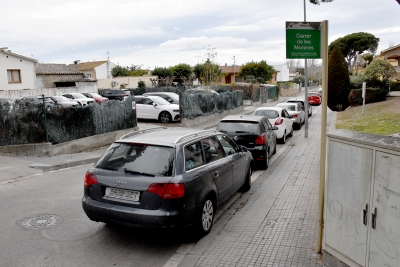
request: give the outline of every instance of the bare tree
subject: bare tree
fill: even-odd
[[[296,60],[294,59],[287,59],[286,61],[286,65],[289,70],[289,72],[293,73],[294,71],[295,73],[295,66]]]

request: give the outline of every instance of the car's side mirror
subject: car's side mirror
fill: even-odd
[[[273,126],[272,129],[273,130],[278,130],[278,127],[277,126]]]
[[[290,119],[294,117],[293,116],[292,114],[289,114],[289,117]]]
[[[249,150],[244,146],[241,145],[239,146],[241,151],[243,152],[247,152]]]
[[[157,103],[153,102],[152,104],[155,108],[157,105]]]
[[[171,103],[174,101],[171,99],[166,100]]]

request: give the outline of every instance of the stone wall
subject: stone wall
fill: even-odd
[[[36,74],[37,87],[38,89],[47,88],[52,88],[56,87],[54,82],[68,82],[81,80],[84,76],[82,74],[62,75],[44,75],[38,74],[37,76]]]
[[[280,96],[292,96],[296,95],[300,93],[300,90],[298,89],[283,89],[281,88],[279,92]]]
[[[35,96],[44,94],[46,96],[50,96],[61,95],[67,93],[76,93],[89,92],[98,93],[97,82],[76,82],[76,86],[72,87],[63,87],[55,88],[54,87],[34,89],[12,90],[8,90],[0,91],[0,98],[11,99],[19,99],[26,96]]]

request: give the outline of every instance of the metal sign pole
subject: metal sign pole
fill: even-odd
[[[366,82],[363,82],[362,85],[362,94],[363,102],[362,111],[362,115],[364,115],[365,105],[366,89]]]
[[[322,240],[323,229],[324,221],[324,197],[326,169],[326,156],[327,144],[326,140],[327,116],[327,103],[328,69],[328,21],[324,20],[322,23],[322,39],[321,37],[322,45],[321,49],[322,55],[322,95],[323,95],[321,107],[321,134],[320,157],[320,172],[319,195],[319,214],[318,218],[319,222],[317,236],[317,245],[316,252],[321,254]]]

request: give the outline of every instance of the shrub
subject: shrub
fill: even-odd
[[[138,83],[138,88],[145,88],[146,86],[145,82],[141,80],[139,80]]]
[[[347,64],[341,51],[339,47],[335,46],[329,56],[328,63],[328,107],[333,111],[342,111],[346,109],[349,105],[348,99],[350,90],[350,82]]]
[[[400,91],[400,82],[391,82],[390,87],[390,91]]]
[[[386,90],[378,88],[367,88],[366,91],[366,95],[365,102],[366,104],[371,103],[385,101],[387,93]],[[362,89],[353,89],[355,90],[351,90],[348,98],[349,100],[349,104],[352,106],[358,106],[363,104],[362,91]]]

